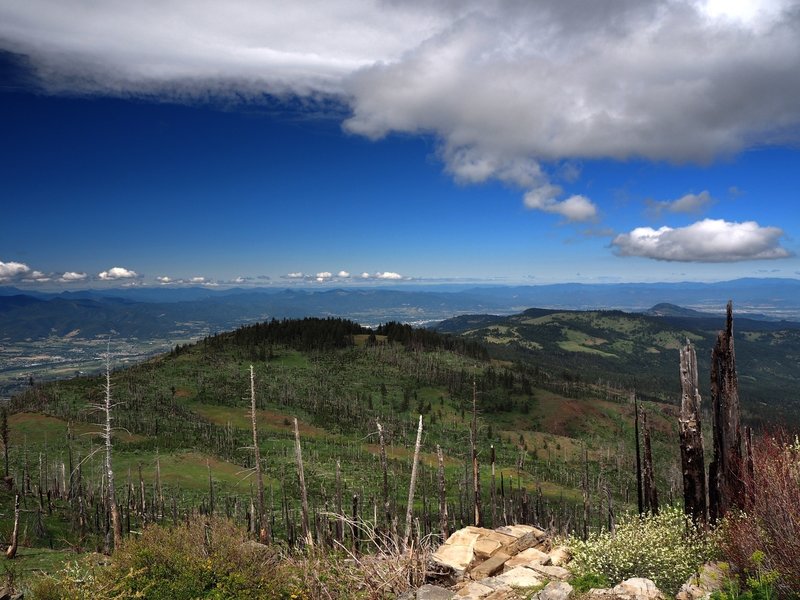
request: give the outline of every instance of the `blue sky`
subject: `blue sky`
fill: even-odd
[[[362,284],[475,280],[502,283],[716,280],[745,276],[799,276],[800,219],[795,208],[800,179],[800,18],[777,1],[756,9],[738,3],[640,2],[595,15],[595,28],[585,28],[587,7],[545,3],[535,12],[513,1],[444,7],[361,2],[292,6],[240,3],[197,11],[181,0],[169,0],[154,12],[135,7],[92,7],[28,0],[0,6],[0,179],[3,183],[0,229],[0,284],[47,288],[110,285],[213,285]]]

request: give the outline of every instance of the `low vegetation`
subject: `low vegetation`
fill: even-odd
[[[574,557],[571,565],[575,573],[580,577],[617,582],[633,577],[645,577],[652,580],[664,593],[675,594],[683,583],[703,564],[715,556],[715,547],[711,540],[691,523],[678,507],[667,507],[655,515],[628,515],[617,525],[615,533],[605,532],[591,534],[585,541],[572,536],[569,542]]]

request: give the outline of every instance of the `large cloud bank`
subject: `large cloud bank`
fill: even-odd
[[[526,1],[398,2],[394,0],[285,2],[252,0],[199,4],[192,0],[165,0],[161,2],[66,2],[54,0],[7,0],[0,5],[0,48],[27,56],[45,88],[61,92],[133,95],[191,101],[213,97],[260,100],[266,95],[291,95],[313,106],[343,105],[350,114],[343,124],[348,131],[375,139],[393,132],[434,134],[447,171],[460,181],[479,182],[494,178],[525,190],[528,208],[558,214],[570,221],[594,220],[598,208],[586,196],[563,197],[548,175],[551,161],[573,158],[640,158],[673,161],[707,161],[754,144],[796,139],[800,120],[800,76],[800,11],[792,1],[739,2],[671,0]]]

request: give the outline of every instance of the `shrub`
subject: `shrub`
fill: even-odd
[[[127,540],[115,553],[109,566],[103,567],[84,562],[71,565],[54,576],[38,581],[32,588],[32,597],[43,600],[82,598],[119,598],[134,597],[175,600],[201,598],[240,598],[245,599],[302,597],[294,573],[280,561],[276,552],[263,546],[246,542],[243,532],[227,521],[218,518],[177,527],[152,526],[145,528],[140,538]]]
[[[645,577],[651,579],[664,593],[675,594],[683,583],[705,562],[714,556],[714,544],[687,519],[679,507],[664,507],[658,515],[630,515],[622,519],[616,529],[616,535],[606,532],[592,534],[586,541],[571,538],[569,542],[574,557],[571,566],[578,577],[594,575],[603,577],[614,584],[632,577]]]
[[[792,441],[782,434],[761,437],[754,445],[753,452],[754,471],[746,483],[747,509],[745,513],[729,515],[719,528],[720,545],[725,557],[739,573],[746,574],[763,570],[776,572],[779,576],[774,586],[784,595],[797,592],[800,588],[800,443],[797,438]],[[753,557],[759,557],[762,564],[757,564]]]

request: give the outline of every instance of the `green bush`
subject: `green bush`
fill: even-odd
[[[225,520],[215,519],[172,528],[157,526],[146,527],[140,538],[127,540],[115,554],[109,566],[96,566],[86,562],[72,564],[53,577],[45,578],[35,583],[31,590],[33,598],[41,600],[62,600],[82,598],[144,598],[156,600],[177,600],[238,598],[245,599],[270,598],[281,599],[304,598],[298,579],[289,565],[281,562],[275,551],[263,546],[246,542],[243,532]]]
[[[659,514],[646,516],[630,515],[622,519],[617,526],[615,536],[608,532],[593,534],[585,541],[573,538],[568,541],[573,554],[572,570],[578,577],[593,575],[601,576],[615,584],[632,577],[645,577],[650,579],[666,594],[675,594],[683,583],[705,562],[714,556],[714,545],[710,539],[694,527],[679,507],[665,507]]]

